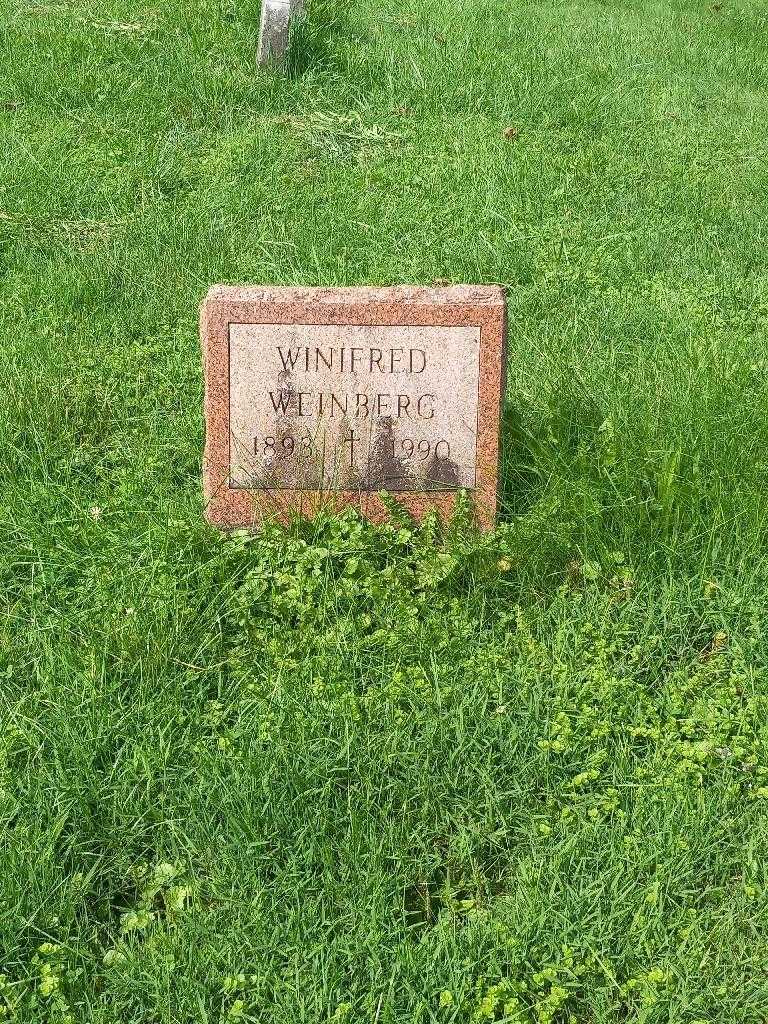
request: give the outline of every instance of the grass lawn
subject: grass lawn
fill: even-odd
[[[0,267],[0,352],[0,1020],[54,1024],[319,1024],[441,1024],[504,1021],[520,1024],[764,1024],[768,1017],[768,558],[768,90],[768,9],[764,0],[352,0],[317,3],[284,76],[254,67],[259,0],[0,1]],[[509,290],[510,342],[501,527],[480,539],[466,525],[371,528],[352,516],[224,539],[203,523],[199,474],[203,437],[197,307],[211,282],[338,284],[434,281],[502,282]]]

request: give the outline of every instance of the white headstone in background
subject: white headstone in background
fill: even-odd
[[[271,61],[279,61],[284,57],[288,47],[291,16],[300,12],[304,6],[304,0],[262,0],[260,32],[258,50],[258,64],[265,64]]]

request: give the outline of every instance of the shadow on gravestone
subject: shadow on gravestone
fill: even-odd
[[[262,65],[283,60],[286,55],[289,43],[291,18],[304,10],[304,0],[262,0],[260,28],[258,50],[258,63]]]

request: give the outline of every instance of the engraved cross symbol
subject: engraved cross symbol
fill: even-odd
[[[342,443],[345,445],[349,444],[349,468],[351,469],[355,467],[354,448],[355,444],[361,440],[359,436],[351,429],[348,436],[344,438]]]

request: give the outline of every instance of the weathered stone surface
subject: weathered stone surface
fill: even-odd
[[[274,60],[281,60],[284,56],[288,47],[291,16],[297,13],[304,5],[297,0],[262,0],[261,17],[258,51],[258,63],[265,64]]]
[[[204,475],[208,518],[219,526],[250,525],[272,512],[310,514],[325,501],[337,506],[351,503],[376,520],[386,515],[378,493],[386,489],[418,517],[433,505],[448,514],[461,488],[472,492],[480,525],[489,526],[495,521],[499,420],[504,368],[505,303],[502,289],[458,286],[448,288],[274,289],[215,287],[203,304],[201,327],[205,361],[207,438]]]

